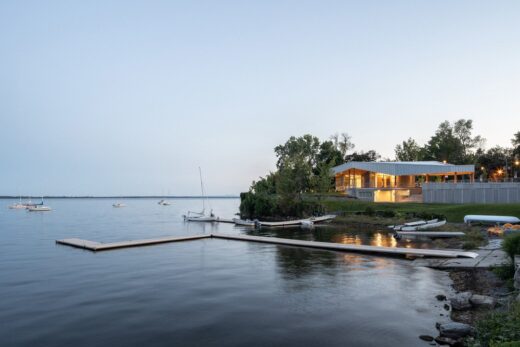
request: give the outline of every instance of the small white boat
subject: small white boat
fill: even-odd
[[[301,222],[301,226],[305,228],[310,228],[314,227],[314,222],[312,220],[308,219],[309,220],[302,220]]]
[[[247,220],[243,220],[238,218],[233,218],[233,221],[235,225],[245,226],[249,226],[254,227],[256,224],[256,222],[248,219]]]
[[[111,205],[115,208],[119,208],[126,207],[126,204],[122,203],[115,203]]]
[[[473,222],[488,223],[495,224],[499,224],[512,223],[510,224],[520,223],[520,219],[516,217],[512,216],[505,216],[485,215],[467,215],[464,217],[464,221],[466,224],[470,224]]]
[[[171,205],[171,203],[165,200],[160,200],[158,203],[158,204],[163,206],[167,206]]]
[[[219,218],[214,215],[212,210],[210,210],[210,214],[206,216],[206,199],[204,186],[201,173],[201,169],[199,166],[199,172],[201,188],[203,208],[201,212],[197,212],[189,211],[187,215],[183,215],[184,221],[193,222],[216,222]]]
[[[35,206],[29,206],[28,205],[27,210],[31,212],[47,211],[51,211],[52,209],[51,207],[42,205],[39,205]]]
[[[217,221],[218,218],[214,216],[213,212],[211,211],[210,215],[205,215],[204,211],[202,212],[195,212],[189,211],[188,214],[183,216],[185,221],[194,222],[212,222]]]
[[[393,226],[392,229],[395,231],[407,231],[426,230],[434,228],[439,227],[446,224],[446,220],[439,221],[438,219],[432,219],[434,220],[425,221],[423,220],[414,222],[406,223],[402,225]]]

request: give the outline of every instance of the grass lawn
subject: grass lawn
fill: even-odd
[[[329,212],[335,212],[339,211],[350,212],[363,211],[369,206],[378,211],[388,210],[392,210],[396,212],[426,212],[446,215],[448,221],[454,223],[463,222],[463,216],[470,214],[481,214],[498,215],[515,216],[520,218],[520,204],[434,204],[412,203],[380,203],[368,202],[351,199],[328,198],[323,203]]]

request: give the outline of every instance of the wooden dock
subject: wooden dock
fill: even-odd
[[[164,243],[177,242],[202,239],[207,238],[211,238],[211,234],[205,234],[199,235],[177,237],[164,237],[147,239],[114,242],[108,243],[103,243],[92,241],[75,238],[56,240],[57,244],[67,245],[73,247],[86,249],[92,251],[99,251],[142,246],[152,245]]]
[[[433,238],[438,238],[457,237],[461,237],[465,235],[465,233],[463,232],[452,232],[432,231],[397,231],[396,234],[402,236],[423,236]]]
[[[431,257],[454,258],[459,257],[474,258],[478,257],[478,253],[453,250],[424,249],[384,247],[364,245],[345,244],[325,242],[300,240],[258,236],[244,235],[236,235],[215,233],[217,234],[211,234],[213,238],[248,241],[300,247],[323,249],[347,252],[355,252],[379,254],[393,256],[398,255],[422,257]]]
[[[100,251],[130,247],[134,247],[174,242],[212,238],[267,243],[272,244],[320,249],[347,252],[356,252],[377,254],[394,256],[399,255],[421,257],[431,257],[454,258],[459,257],[474,258],[478,256],[478,253],[450,250],[421,249],[381,247],[376,246],[344,244],[336,243],[312,241],[256,236],[237,234],[238,235],[216,233],[181,237],[165,237],[149,239],[103,243],[74,238],[60,240],[56,240],[56,243],[89,250],[92,251]]]

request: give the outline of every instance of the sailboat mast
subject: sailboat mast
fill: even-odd
[[[203,183],[201,171],[201,169],[199,166],[199,172],[201,188],[203,204],[203,214],[205,211],[205,195]]]

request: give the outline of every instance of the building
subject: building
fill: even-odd
[[[456,165],[432,161],[423,162],[350,162],[337,166],[332,169],[335,175],[335,181],[336,191],[344,193],[362,200],[378,202],[400,202],[411,201],[422,202],[422,184],[430,182],[446,182],[455,183],[463,181],[468,182],[474,182],[474,165]]]

